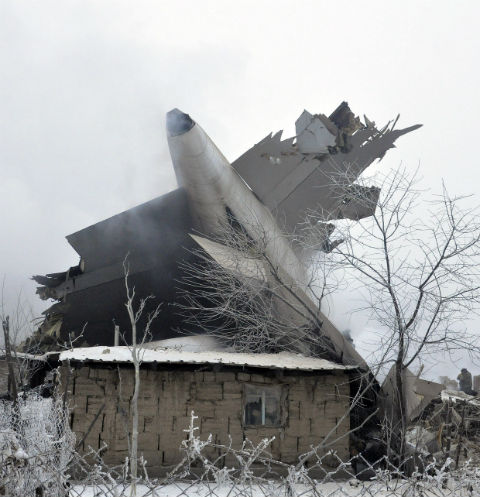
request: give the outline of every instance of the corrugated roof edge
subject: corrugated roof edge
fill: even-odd
[[[285,352],[274,354],[262,354],[226,352],[222,350],[195,352],[178,350],[170,348],[157,348],[155,349],[140,349],[140,355],[142,363],[199,364],[221,364],[233,366],[247,366],[272,369],[284,369],[310,371],[333,370],[353,370],[358,366],[348,366],[332,362],[324,359],[316,358]],[[79,348],[61,352],[59,359],[62,362],[66,361],[119,363],[127,363],[132,362],[131,349],[126,346],[110,347],[99,346],[93,347]]]

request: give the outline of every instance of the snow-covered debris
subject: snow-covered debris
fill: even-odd
[[[480,399],[476,397],[467,394],[461,391],[443,390],[441,393],[441,400],[444,402],[448,402],[449,400],[454,403],[462,402],[466,402],[470,405],[480,407]]]

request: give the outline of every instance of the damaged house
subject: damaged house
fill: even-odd
[[[308,358],[285,352],[274,354],[247,354],[218,350],[205,350],[192,337],[175,340],[174,346],[164,346],[172,340],[166,340],[144,351],[140,373],[139,420],[139,452],[147,461],[148,473],[153,476],[163,475],[184,457],[179,448],[186,437],[192,411],[198,417],[195,421],[200,438],[206,440],[211,433],[213,444],[226,445],[239,450],[246,439],[256,444],[265,438],[276,437],[269,449],[274,459],[287,463],[296,463],[298,455],[323,442],[327,445],[333,442],[338,455],[345,460],[349,459],[350,416],[346,414],[350,401],[350,381],[355,368],[316,358]],[[104,447],[103,458],[106,464],[117,465],[123,463],[127,453],[130,425],[127,415],[134,384],[134,371],[131,362],[131,351],[126,347],[89,347],[60,353],[62,381],[67,389],[72,410],[71,423],[83,452]],[[223,463],[231,467],[239,462],[227,457]],[[210,456],[220,456],[221,449],[212,447]]]
[[[195,261],[197,249],[218,262],[219,246],[228,267],[229,248],[221,245],[222,227],[228,224],[257,244],[261,236],[270,262],[283,273],[289,285],[276,312],[287,312],[297,291],[312,309],[315,305],[309,291],[301,252],[290,239],[313,209],[326,228],[318,249],[328,252],[340,240],[331,239],[334,219],[361,219],[374,213],[380,190],[357,185],[355,181],[366,168],[392,148],[396,139],[419,126],[395,130],[396,121],[379,130],[366,118],[363,124],[344,101],[329,117],[304,111],[296,123],[296,137],[281,140],[281,132],[267,136],[230,165],[202,128],[187,115],[176,109],[167,114],[168,141],[179,188],[66,237],[80,257],[80,262],[66,271],[33,277],[41,286],[36,291],[42,299],[56,301],[45,313],[45,319],[37,334],[24,344],[27,351],[33,342],[45,351],[58,348],[58,343],[72,343],[77,349],[60,353],[61,371],[60,380],[69,393],[72,407],[72,425],[84,449],[107,444],[106,459],[115,464],[126,456],[126,427],[134,374],[126,348],[114,346],[114,325],[118,325],[128,344],[130,324],[125,307],[124,259],[128,253],[129,282],[139,296],[155,295],[147,304],[143,317],[160,303],[160,313],[150,329],[153,342],[206,331],[193,327],[176,306],[179,292],[185,291],[182,261]],[[199,417],[201,435],[211,434],[218,442],[226,443],[229,434],[236,445],[248,438],[255,441],[275,433],[274,456],[285,462],[292,462],[312,444],[326,437],[333,429],[339,441],[332,447],[344,456],[350,451],[348,437],[342,437],[352,422],[348,413],[352,375],[368,369],[362,358],[327,317],[320,312],[320,333],[330,344],[329,355],[313,357],[307,346],[301,355],[289,353],[245,354],[224,350],[175,350],[161,345],[145,350],[141,372],[141,433],[139,449],[158,474],[179,459],[178,448],[193,409]],[[273,274],[265,270],[260,285],[267,285]],[[307,326],[300,316],[292,330]],[[137,324],[139,330],[144,329],[145,321]]]

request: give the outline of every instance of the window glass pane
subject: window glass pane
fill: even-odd
[[[246,394],[245,417],[245,424],[250,425],[262,425],[262,393],[261,389],[254,387],[256,386],[246,385]]]
[[[245,421],[247,425],[262,425],[262,413],[261,398],[256,401],[252,401],[248,402],[245,408]]]
[[[265,393],[266,393],[265,406],[265,425],[279,425],[281,420],[280,419],[280,393],[277,389],[273,390],[268,389]]]

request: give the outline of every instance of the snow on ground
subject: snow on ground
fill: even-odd
[[[208,483],[189,483],[181,482],[155,487],[148,487],[144,485],[137,485],[137,497],[258,497],[279,497],[288,495],[292,497],[401,497],[409,496],[436,497],[480,497],[480,488],[471,487],[462,489],[449,485],[442,489],[440,484],[430,485],[420,481],[393,480],[387,485],[382,482],[361,482],[354,479],[346,482],[338,482],[320,483],[316,485],[314,491],[310,486],[297,484],[288,491],[286,487],[278,482],[267,482],[263,485],[239,485]],[[110,488],[102,488],[98,486],[82,486],[78,485],[70,488],[70,497],[117,497],[130,496],[130,486],[119,487],[114,491]]]

